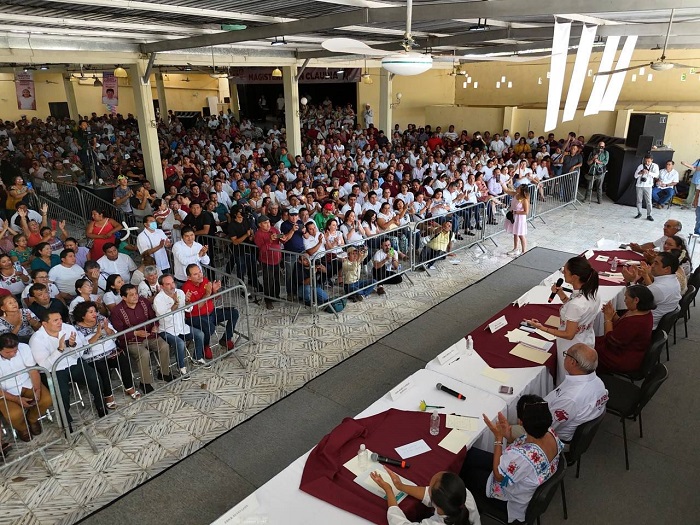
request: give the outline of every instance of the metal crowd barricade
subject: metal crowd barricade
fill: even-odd
[[[486,218],[484,232],[484,240],[489,239],[497,246],[495,239],[496,236],[505,232],[506,218],[506,213],[510,208],[510,204],[512,197],[504,193],[498,196],[491,196],[490,200],[485,203],[485,208]]]
[[[397,284],[405,278],[411,282],[407,272],[412,271],[415,258],[416,240],[419,235],[415,223],[410,223],[383,233],[327,251],[318,252],[313,255],[309,262],[311,276],[309,285],[298,283],[297,295],[301,291],[315,311],[325,310],[331,313],[337,313],[334,306],[342,301],[346,301],[356,295],[366,296],[379,286],[386,284]],[[348,258],[347,250],[352,246],[362,254],[362,269],[358,283],[343,283],[343,263]],[[391,249],[399,252],[399,268],[395,271],[383,271],[374,267],[374,258],[388,239],[390,241]]]
[[[48,472],[53,473],[51,466],[45,453],[47,448],[65,441],[65,436],[54,426],[48,424],[53,420],[53,411],[59,405],[51,376],[48,370],[38,366],[32,366],[5,376],[0,377],[0,384],[5,385],[14,380],[17,387],[17,377],[34,370],[46,377],[52,405],[43,413],[39,413],[38,423],[42,430],[41,435],[32,434],[33,438],[30,442],[21,441],[9,415],[13,412],[15,418],[20,417],[22,426],[28,429],[29,423],[28,414],[30,407],[25,409],[19,416],[13,402],[0,395],[0,423],[2,440],[2,444],[9,444],[13,447],[5,454],[0,454],[0,468],[4,467],[36,454],[41,457]],[[36,405],[36,399],[33,393],[31,398],[24,395],[25,399],[32,399]]]
[[[476,246],[485,251],[482,245],[488,220],[486,207],[483,202],[479,202],[451,211],[444,215],[425,219],[416,223],[416,230],[420,232],[419,244],[415,250],[416,255],[412,265],[414,271],[426,269],[454,253]],[[448,220],[452,225],[451,230],[452,234],[446,250],[436,250],[431,246],[441,233],[443,226]],[[469,230],[475,234],[471,236],[468,235],[459,241],[457,236],[461,230]]]
[[[84,435],[96,453],[97,449],[88,431],[103,415],[101,406],[107,394],[111,394],[117,407],[108,411],[108,415],[149,398],[144,392],[139,400],[133,399],[124,391],[129,390],[129,377],[133,378],[133,384],[137,389],[140,382],[150,383],[156,391],[168,384],[159,380],[164,376],[169,376],[174,381],[180,381],[178,359],[173,349],[160,334],[150,342],[147,349],[145,344],[126,344],[126,333],[142,330],[148,325],[211,300],[215,306],[213,323],[214,329],[210,336],[214,359],[208,362],[213,363],[231,355],[251,343],[251,335],[245,289],[241,284],[218,292],[208,297],[182,307],[175,311],[148,320],[126,331],[113,334],[83,347],[67,350],[54,362],[50,375],[52,382],[60,392],[62,383],[65,392],[67,383],[74,384],[75,396],[82,399],[82,408],[76,408],[78,404],[70,403],[68,410],[72,419],[71,424],[61,396],[57,394],[55,403],[65,435],[69,438],[77,434]],[[234,345],[232,349],[217,343],[223,334],[222,329],[228,314],[222,307],[237,308],[238,318],[232,338]],[[196,376],[199,365],[195,363],[195,356],[190,353],[189,346],[185,345],[183,355],[188,373]],[[79,388],[86,388],[89,392],[82,394]],[[162,363],[167,356],[168,362]],[[70,364],[77,359],[77,364]]]
[[[60,182],[51,182],[44,180],[39,181],[35,179],[35,190],[37,194],[60,206],[62,209],[69,210],[84,217],[88,217],[87,213],[85,209],[81,190],[77,185]]]
[[[37,194],[33,198],[32,207],[39,211],[44,203],[48,206],[48,217],[57,222],[64,220],[66,221],[66,229],[70,235],[79,241],[85,238],[86,234],[87,219],[78,213],[68,209],[45,197]]]
[[[538,198],[534,206],[535,210],[534,216],[545,222],[542,216],[555,210],[569,206],[576,208],[578,187],[580,174],[580,170],[576,170],[572,172],[543,180],[539,185],[542,192],[538,192]]]
[[[108,217],[113,219],[120,223],[126,222],[130,226],[136,226],[136,221],[133,213],[126,213],[120,208],[116,207],[113,203],[102,199],[89,191],[81,191],[82,200],[85,217],[90,217],[92,210],[97,210],[104,214],[105,217]]]

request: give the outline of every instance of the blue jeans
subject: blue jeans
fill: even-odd
[[[696,221],[694,231],[695,234],[700,235],[700,206],[696,206]]]
[[[200,330],[194,327],[190,327],[191,332],[188,334],[180,334],[179,336],[175,336],[166,332],[162,332],[160,335],[171,347],[175,346],[177,364],[179,368],[183,368],[186,366],[185,361],[185,341],[189,341],[193,340],[195,345],[195,360],[203,358],[204,338],[204,333]]]
[[[225,334],[225,340],[232,340],[234,331],[239,315],[238,311],[232,307],[218,307],[208,315],[194,316],[186,319],[187,324],[202,331],[204,338],[204,346],[210,346],[210,340],[211,334],[215,333],[217,324],[222,321],[226,321]]]
[[[362,279],[353,283],[345,285],[345,289],[346,293],[350,293],[355,292],[360,295],[365,296],[369,296],[374,290],[376,281],[373,279]],[[360,289],[369,286],[371,287],[362,290]]]
[[[665,188],[653,187],[652,190],[652,201],[662,206],[668,204],[672,199],[675,194],[675,189],[672,187]]]
[[[311,285],[307,284],[299,286],[297,291],[299,297],[303,298],[304,304],[308,305],[312,305],[312,292]],[[329,300],[329,296],[323,288],[317,285],[315,288],[318,305],[325,303]]]

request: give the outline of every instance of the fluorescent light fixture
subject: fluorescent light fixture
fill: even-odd
[[[538,85],[542,85],[543,82],[542,77],[539,77],[538,80]]]
[[[544,131],[547,132],[556,128],[558,120],[560,103],[563,90],[564,78],[566,71],[567,54],[568,50],[571,26],[571,22],[565,23],[560,23],[555,21],[550,67],[549,71],[550,79],[545,120]]]
[[[47,65],[42,65],[38,68],[41,70],[49,70],[49,66]]]
[[[467,76],[466,81],[467,84],[470,84],[472,82],[472,78],[471,76]]]
[[[502,82],[498,81],[496,83],[496,88],[499,89],[500,89],[501,85],[501,83]]]
[[[465,81],[463,83],[463,88],[466,88],[468,83]]]
[[[508,81],[507,86],[509,89],[512,88],[513,85],[512,81]]]
[[[653,74],[651,73],[649,73],[647,77],[647,81],[651,82],[653,79]]]
[[[645,74],[645,68],[643,67],[642,66],[639,70],[639,76],[644,76]]]
[[[501,82],[504,83],[506,82],[506,77],[504,76],[501,77]]]
[[[570,121],[574,119],[576,110],[579,102],[586,75],[590,76],[592,72],[591,68],[587,70],[590,59],[591,53],[597,30],[597,26],[583,26],[574,66],[570,80],[569,87],[562,118],[562,122]]]
[[[637,78],[637,75],[636,74],[632,74],[631,78],[631,82],[636,82]]]
[[[474,89],[477,89],[478,87],[478,81],[475,81],[473,84]]]

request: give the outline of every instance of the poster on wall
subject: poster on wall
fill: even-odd
[[[23,110],[36,110],[35,87],[33,76],[33,72],[29,71],[30,72],[15,73],[15,86],[18,105],[18,109]]]
[[[110,111],[118,105],[118,78],[114,76],[112,72],[103,72],[102,89],[102,103],[105,104]]]

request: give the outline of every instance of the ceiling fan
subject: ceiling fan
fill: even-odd
[[[632,66],[626,68],[608,71],[598,72],[597,75],[610,75],[615,73],[619,73],[637,69],[641,67],[649,67],[655,71],[667,71],[675,68],[684,69],[689,69],[698,68],[698,66],[694,66],[671,62],[666,61],[666,57],[665,55],[670,35],[675,10],[672,9],[663,47],[661,57],[654,61],[644,64]]]
[[[386,70],[397,75],[409,76],[423,73],[432,67],[433,59],[431,55],[416,52],[412,49],[417,46],[411,34],[412,14],[412,0],[407,0],[406,28],[402,42],[403,51],[395,52],[375,49],[358,40],[347,38],[333,38],[325,40],[321,45],[325,49],[333,52],[376,57],[382,57],[382,67]]]

